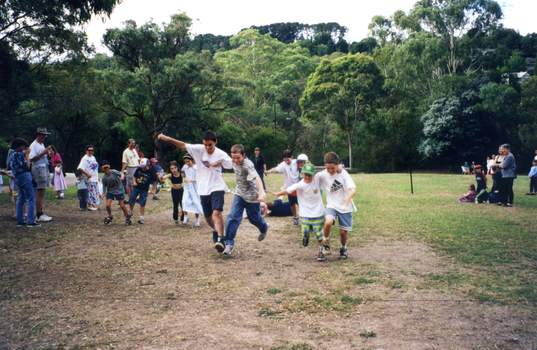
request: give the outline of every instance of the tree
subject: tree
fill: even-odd
[[[331,61],[323,60],[308,80],[306,88],[300,102],[304,117],[315,120],[326,116],[336,121],[346,132],[349,149],[350,167],[352,167],[352,149],[356,127],[381,92],[384,80],[380,70],[371,57],[361,54],[349,55]]]

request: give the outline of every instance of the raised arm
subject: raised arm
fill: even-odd
[[[164,135],[162,133],[158,135],[158,140],[163,140],[161,141],[169,142],[173,144],[177,147],[182,149],[186,149],[186,143],[183,142],[172,138]]]

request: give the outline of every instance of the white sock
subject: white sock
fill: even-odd
[[[144,216],[140,216],[140,220],[144,220]]]

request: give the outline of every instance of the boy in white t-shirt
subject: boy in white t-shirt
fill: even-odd
[[[224,224],[222,214],[224,203],[224,197],[227,187],[222,176],[222,166],[227,169],[231,169],[233,166],[230,156],[216,147],[217,141],[216,134],[211,131],[206,131],[202,137],[203,144],[194,145],[183,142],[161,134],[158,137],[159,140],[170,142],[179,148],[187,150],[190,155],[194,158],[195,162],[198,166],[196,177],[196,182],[198,186],[198,192],[206,221],[213,230],[213,242],[217,251],[222,252],[225,250],[224,230]]]
[[[284,187],[287,188],[297,183],[301,180],[300,175],[300,171],[297,165],[297,160],[293,159],[292,152],[289,150],[283,150],[283,161],[277,166],[265,172],[266,174],[273,173],[283,173],[284,177]],[[283,192],[288,194],[288,200],[291,205],[291,210],[293,214],[293,225],[298,226],[299,220],[296,209],[296,204],[298,204],[297,196],[296,192],[289,192],[291,193]]]
[[[357,210],[352,199],[356,193],[356,185],[348,173],[339,167],[339,158],[337,154],[333,152],[329,152],[324,156],[324,161],[326,169],[317,175],[322,180],[323,188],[325,189],[327,202],[326,219],[323,230],[324,237],[323,242],[324,254],[330,254],[329,237],[331,229],[337,218],[339,222],[339,229],[341,244],[339,259],[348,259],[346,243],[348,238],[347,232],[352,231],[353,225],[353,212]]]
[[[320,188],[321,190],[320,178],[315,173],[315,168],[313,164],[308,163],[303,166],[302,172],[303,180],[277,193],[269,192],[276,197],[287,193],[297,192],[299,207],[303,245],[308,246],[310,231],[313,231],[318,241],[319,249],[317,260],[322,262],[326,259],[323,253],[322,240],[322,229],[325,223],[325,209],[323,203]]]

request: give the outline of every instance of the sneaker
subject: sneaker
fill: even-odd
[[[185,215],[184,217],[183,224],[187,224],[187,223],[189,219],[188,215]]]
[[[177,224],[179,224],[179,220],[174,220],[175,224],[179,225]]]
[[[347,248],[342,247],[341,246],[340,251],[339,259],[347,259],[348,257]]]
[[[226,245],[224,239],[223,241],[223,237],[219,237],[217,242],[216,242],[214,246],[217,251],[221,253],[225,250]]]
[[[17,227],[25,227],[28,225],[24,222],[20,223],[17,223]]]
[[[271,224],[267,223],[267,230],[263,233],[259,233],[258,237],[258,241],[263,241],[266,237],[266,235],[270,227],[270,225]]]
[[[132,223],[130,219],[131,218],[127,218],[125,221],[125,225],[128,226],[130,226]]]
[[[153,200],[160,200],[157,196],[153,196]]]
[[[127,217],[128,219],[132,218],[132,217],[134,214],[132,210],[131,209],[128,213]]]
[[[42,214],[38,219],[37,217],[36,221],[41,222],[48,222],[52,220],[53,218],[45,214]]]
[[[321,247],[323,247],[324,255],[329,255],[331,254],[331,250],[329,244],[326,244]]]
[[[213,243],[217,243],[217,242],[219,238],[218,233],[217,231],[213,231],[212,233],[213,237]]]
[[[317,260],[320,261],[324,261],[326,258],[323,254],[321,250],[318,253],[318,255]]]
[[[299,224],[299,217],[297,216],[298,217],[293,217],[293,226],[298,226]]]
[[[99,209],[95,207],[88,207],[88,210],[95,211],[97,211]]]
[[[226,245],[224,250],[223,253],[225,255],[230,255],[234,250],[234,245],[232,244],[228,244],[230,245]]]
[[[196,218],[195,225],[193,226],[199,227],[200,225],[200,218]]]
[[[144,224],[144,218],[141,217],[140,219],[139,217],[138,224]]]
[[[309,242],[310,234],[309,232],[305,234],[304,233],[302,243],[304,247],[308,246]]]
[[[30,227],[28,228],[39,227],[41,226],[39,223],[35,222],[33,223],[27,224],[24,226]]]

